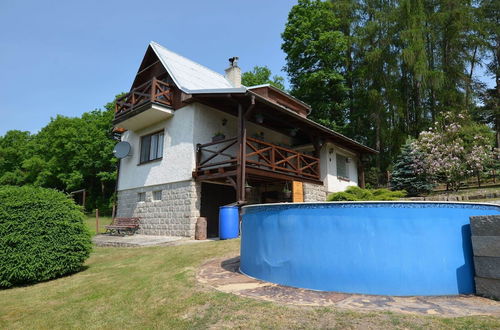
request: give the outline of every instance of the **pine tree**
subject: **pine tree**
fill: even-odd
[[[409,196],[416,196],[428,193],[433,189],[433,184],[430,179],[430,176],[423,174],[417,174],[415,170],[416,158],[416,154],[412,147],[412,140],[408,140],[401,149],[401,153],[397,159],[392,173],[391,184],[393,190],[406,190]]]

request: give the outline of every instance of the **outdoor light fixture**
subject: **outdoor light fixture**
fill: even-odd
[[[258,124],[262,124],[264,122],[264,118],[262,114],[261,113],[257,113],[255,116],[255,119]]]
[[[227,120],[228,119],[224,118],[222,120],[222,126],[226,126],[227,122]]]

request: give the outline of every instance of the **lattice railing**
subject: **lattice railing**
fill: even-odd
[[[170,106],[172,105],[172,87],[168,84],[154,77],[153,79],[133,89],[128,93],[116,101],[115,114],[115,118],[148,102],[154,102]]]

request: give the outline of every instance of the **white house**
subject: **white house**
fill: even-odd
[[[196,221],[199,216],[207,217],[209,234],[216,237],[218,230],[218,207],[230,203],[259,203],[285,201],[324,201],[328,192],[342,191],[349,185],[364,186],[364,176],[361,158],[376,151],[308,119],[311,107],[283,91],[268,85],[247,87],[241,85],[241,72],[236,58],[231,58],[229,69],[222,75],[152,42],[147,50],[129,93],[117,101],[114,123],[116,131],[121,133],[121,140],[130,143],[131,153],[120,161],[118,184],[118,202],[117,217],[141,217],[140,233],[154,235],[193,236]]]

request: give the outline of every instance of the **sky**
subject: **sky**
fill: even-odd
[[[79,116],[84,112],[99,108],[112,100],[116,94],[128,91],[150,41],[155,41],[169,49],[221,73],[228,65],[228,57],[239,56],[239,65],[244,73],[257,65],[267,65],[274,74],[287,75],[281,71],[285,63],[285,55],[281,49],[281,36],[291,7],[296,4],[296,0],[210,0],[117,1],[111,0],[50,1],[0,0],[0,135],[14,129],[36,132],[48,123],[55,115]]]

